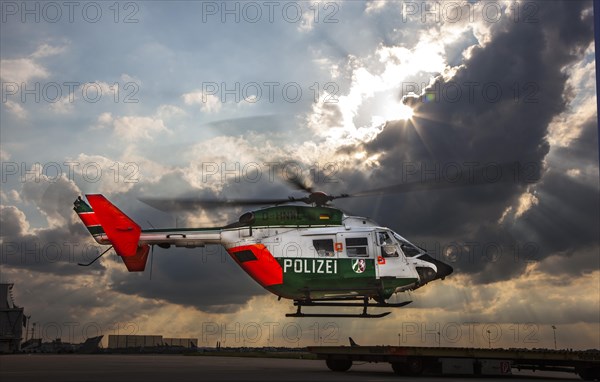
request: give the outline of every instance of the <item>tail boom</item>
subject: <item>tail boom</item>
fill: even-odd
[[[115,251],[121,258],[130,272],[137,272],[144,271],[151,245],[158,245],[165,248],[171,246],[192,248],[197,247],[202,247],[207,244],[221,244],[221,228],[205,229],[154,229],[142,231],[141,227],[102,195],[97,194],[86,195],[89,205],[80,197],[74,202],[74,209],[90,233],[99,244],[112,245]]]

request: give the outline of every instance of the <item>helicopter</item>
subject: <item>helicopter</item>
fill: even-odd
[[[297,178],[288,180],[293,186],[305,192],[306,196],[275,199],[218,200],[139,198],[142,202],[162,210],[168,210],[203,206],[262,206],[241,215],[237,221],[220,227],[143,229],[101,194],[86,194],[87,203],[80,195],[74,203],[74,210],[98,244],[111,246],[88,264],[78,264],[88,266],[112,249],[120,256],[129,272],[144,272],[150,249],[155,245],[164,248],[176,247],[197,248],[212,244],[222,245],[234,261],[255,281],[268,291],[281,298],[293,300],[296,311],[286,317],[339,317],[378,318],[388,316],[391,312],[369,313],[367,308],[392,308],[403,307],[413,301],[393,302],[387,301],[396,293],[415,290],[439,279],[443,280],[453,272],[452,267],[428,254],[426,250],[414,244],[391,229],[380,225],[368,218],[348,215],[330,203],[337,199],[446,188],[487,183],[482,170],[475,170],[467,182],[441,183],[437,180],[416,181],[350,194],[330,195],[322,191],[316,191]],[[307,313],[302,311],[302,307],[362,307],[361,313]]]

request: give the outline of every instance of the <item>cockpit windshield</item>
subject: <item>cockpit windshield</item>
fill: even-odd
[[[395,239],[400,243],[400,246],[402,250],[407,257],[413,257],[420,254],[424,253],[424,252],[414,245],[410,243],[403,238],[401,236],[394,232],[393,234]]]

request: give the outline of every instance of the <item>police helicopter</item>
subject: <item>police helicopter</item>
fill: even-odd
[[[281,298],[291,299],[297,308],[295,313],[285,314],[289,317],[348,317],[371,318],[384,317],[392,312],[368,313],[368,307],[392,308],[405,306],[412,301],[396,302],[387,301],[396,293],[418,289],[437,279],[443,279],[454,271],[451,266],[429,255],[426,250],[415,245],[399,234],[365,217],[350,216],[330,204],[336,199],[370,196],[486,183],[482,171],[474,170],[467,181],[450,183],[429,180],[406,183],[350,194],[330,195],[321,191],[315,191],[298,178],[289,180],[295,187],[305,192],[305,196],[274,199],[215,200],[143,198],[139,200],[161,210],[187,209],[202,206],[262,206],[240,216],[238,221],[221,227],[187,228],[143,229],[101,194],[86,194],[87,202],[80,197],[74,203],[74,209],[98,244],[112,246],[86,266],[91,264],[111,249],[120,257],[130,272],[144,272],[151,247],[157,245],[162,248],[177,247],[195,248],[213,244],[221,244],[233,259],[250,277],[267,290]],[[363,308],[361,313],[307,313],[302,311],[302,307],[352,307]]]

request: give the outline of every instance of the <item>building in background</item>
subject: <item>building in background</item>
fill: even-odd
[[[2,283],[0,286],[0,353],[20,352],[20,346],[23,336],[23,327],[26,326],[26,319],[24,315],[24,308],[15,305],[12,293],[13,284]]]
[[[172,347],[197,348],[197,339],[193,338],[164,338],[160,335],[109,335],[108,342],[108,349],[142,348],[163,347]]]

